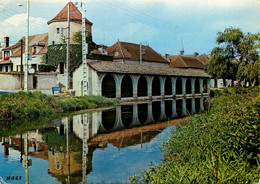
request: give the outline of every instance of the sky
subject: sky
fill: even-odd
[[[148,45],[160,54],[179,54],[182,43],[184,48],[185,54],[192,54],[197,51],[200,54],[209,54],[216,45],[215,41],[218,33],[229,27],[240,28],[245,33],[249,32],[254,34],[260,32],[260,0],[85,0],[86,6],[86,18],[93,23],[92,29],[93,39],[94,43],[110,46],[119,40],[122,41]],[[26,16],[26,0],[0,0],[0,44],[5,36],[9,36],[11,44],[15,44],[21,37],[25,35],[26,26],[25,22]],[[48,28],[47,21],[51,20],[67,4],[68,0],[30,0],[30,35],[40,34],[48,32]],[[21,7],[17,6],[17,2],[25,6]]]

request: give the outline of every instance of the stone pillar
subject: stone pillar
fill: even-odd
[[[133,121],[132,119],[133,123],[132,121],[132,126],[137,126],[141,123],[140,122],[138,118],[138,104],[136,103],[134,104],[133,105]]]
[[[133,89],[133,96],[136,100],[137,98],[137,94],[138,96],[137,92],[138,94],[138,81],[140,77],[140,75],[130,75],[131,79],[132,79]]]
[[[112,129],[113,131],[116,130],[124,128],[124,126],[122,122],[121,113],[121,105],[118,105],[116,108],[116,123],[114,127]]]
[[[163,98],[165,94],[165,83],[166,77],[161,77],[160,75],[159,79],[160,81],[161,95]]]
[[[186,104],[186,99],[182,99],[182,115],[187,115]]]
[[[191,78],[190,81],[191,79],[191,92],[194,96],[195,92],[195,78]]]
[[[177,78],[175,77],[171,77],[172,87],[172,95],[175,96],[176,94],[176,84]]]
[[[186,82],[187,78],[182,78],[182,94],[185,95],[186,95]]]
[[[152,82],[154,77],[152,76],[145,76],[145,77],[147,81],[147,91],[148,89],[147,93],[149,98],[152,98]]]
[[[192,107],[191,111],[193,111],[190,113],[195,114],[196,113],[195,100],[195,98],[192,98]]]
[[[149,102],[148,105],[148,112],[147,119],[147,123],[152,122],[154,122],[152,110],[152,102]]]
[[[165,108],[165,102],[163,101],[161,101],[161,114],[159,119],[161,120],[165,120],[166,119]]]
[[[200,91],[201,95],[203,92],[203,79],[200,78],[199,81],[199,86],[200,88],[199,87]]]
[[[209,95],[210,91],[210,79],[204,79],[207,80],[207,92]]]
[[[116,84],[116,98],[121,99],[121,83],[124,76],[125,75],[116,74],[111,75],[113,76]]]
[[[102,96],[102,83],[104,78],[106,74],[98,74],[98,85],[97,89],[98,87],[97,91],[97,95]]]
[[[203,98],[200,98],[200,111],[204,111],[204,109]]]
[[[176,117],[177,115],[176,102],[176,100],[173,100],[172,103],[172,118]]]

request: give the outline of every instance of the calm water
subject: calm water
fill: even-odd
[[[25,132],[16,129],[12,131],[12,135],[0,138],[0,183],[30,183],[41,184],[70,183],[74,184],[81,183],[124,183],[129,182],[128,177],[135,174],[139,175],[143,169],[149,168],[151,160],[159,164],[163,155],[160,149],[162,142],[167,140],[175,128],[174,124],[180,123],[183,119],[176,119],[183,111],[181,100],[174,101],[170,100],[168,101],[162,101],[138,104],[117,106],[116,108],[102,111],[95,111],[64,118],[51,122],[45,122],[48,125]],[[187,112],[191,111],[187,101]],[[176,118],[173,122],[167,120]],[[25,161],[28,156],[28,162]]]

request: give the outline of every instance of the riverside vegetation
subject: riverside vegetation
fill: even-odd
[[[142,173],[141,177],[134,176],[130,178],[133,183],[257,183],[259,180],[259,157],[260,139],[259,128],[260,106],[260,98],[259,87],[245,89],[237,88],[211,91],[215,96],[211,101],[211,108],[207,112],[195,115],[183,126],[178,126],[176,132],[173,133],[169,141],[163,145],[164,156],[161,164],[152,164],[150,168]]]
[[[39,92],[21,92],[15,93],[5,94],[0,96],[0,121],[11,121],[19,119],[34,119],[40,117],[54,114],[67,112],[80,110],[85,109],[95,108],[103,106],[110,106],[114,105],[119,102],[115,99],[111,99],[100,96],[71,97],[60,97],[48,96]]]

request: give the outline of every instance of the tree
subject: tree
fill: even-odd
[[[254,34],[249,33],[245,34],[238,28],[227,28],[223,32],[219,32],[216,41],[218,46],[211,51],[211,58],[206,66],[206,71],[211,74],[213,78],[217,79],[221,78],[226,79],[238,80],[239,82],[243,80],[248,81],[251,83],[254,82],[258,85],[259,83],[259,63],[260,57],[259,53],[260,47],[260,33]]]

